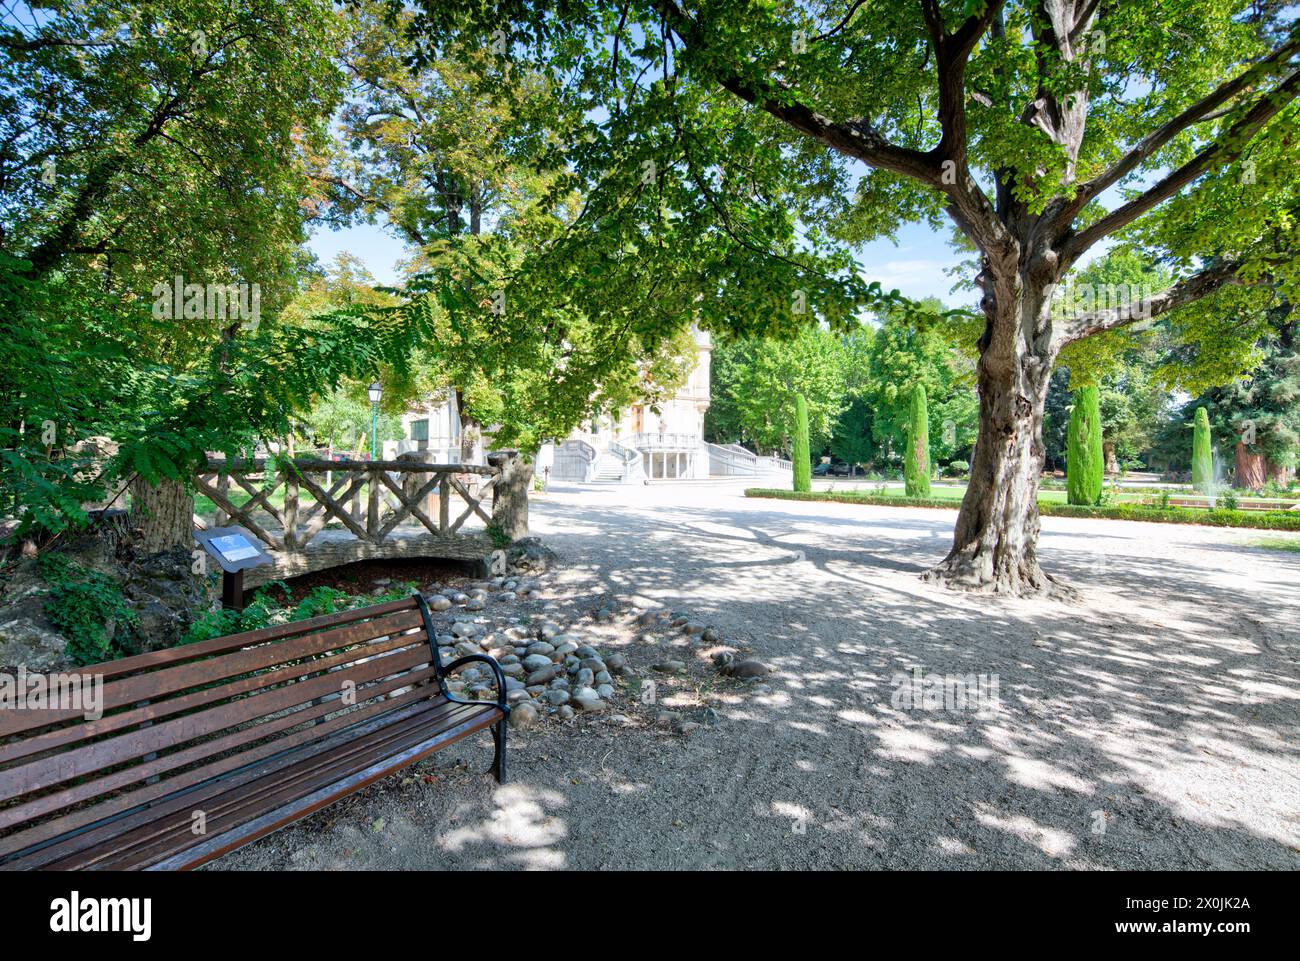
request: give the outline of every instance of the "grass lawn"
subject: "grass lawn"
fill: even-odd
[[[1300,538],[1262,538],[1251,542],[1250,546],[1295,553],[1300,553]]]
[[[1123,488],[1115,495],[1108,486],[1106,490],[1115,503],[1147,504],[1159,497],[1159,489]],[[878,493],[888,496],[905,496],[905,486],[900,483],[887,483],[882,489],[878,483],[862,482],[850,487],[845,484],[835,485],[834,490],[851,490],[874,494]],[[932,482],[930,499],[961,501],[966,491],[966,484],[955,480],[954,482]],[[1039,503],[1067,503],[1067,494],[1064,489],[1050,489],[1040,488]],[[1278,497],[1253,497],[1246,495],[1237,495],[1237,503],[1290,501],[1296,498]],[[1170,496],[1182,500],[1193,499],[1204,499],[1208,508],[1208,499],[1189,490],[1169,490]],[[814,478],[813,491],[825,490],[828,485]]]

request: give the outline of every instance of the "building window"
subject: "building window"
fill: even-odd
[[[411,421],[409,426],[410,434],[410,438],[416,445],[417,449],[422,451],[428,449],[429,429],[429,421],[426,419],[417,420]]]

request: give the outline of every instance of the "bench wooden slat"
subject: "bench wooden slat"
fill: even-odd
[[[106,712],[148,700],[153,701],[197,686],[287,661],[405,631],[421,626],[422,620],[418,611],[404,611],[380,618],[329,630],[307,633],[274,643],[261,643],[246,650],[238,650],[205,660],[163,667],[151,673],[124,678],[104,686],[102,709]],[[29,710],[6,712],[0,719],[0,738],[83,717],[84,712],[76,709],[58,710]],[[82,673],[89,675],[95,670],[87,667]]]
[[[342,680],[375,681],[430,662],[428,652],[419,648],[379,658],[353,668],[346,673],[331,673],[246,698],[242,698],[168,722],[153,725],[50,757],[31,761],[4,771],[1,800],[11,800],[156,753],[158,757],[63,791],[67,803],[77,803],[212,756],[262,738],[299,722],[300,710],[260,723],[250,723],[341,692]],[[0,810],[0,827],[8,826],[12,815],[9,809]],[[198,743],[164,754],[159,752],[194,741]],[[230,729],[234,732],[208,740],[197,740]]]
[[[455,728],[408,748],[400,754],[385,759],[334,784],[326,786],[290,805],[271,811],[231,832],[212,838],[147,867],[151,870],[181,870],[199,866],[311,814],[348,795],[358,791],[393,772],[427,757],[466,736],[484,729],[493,717],[500,717],[499,711],[492,711],[466,721]]]
[[[71,725],[0,746],[0,765],[62,746],[97,737],[140,724],[154,721],[230,697],[244,694],[302,676],[305,669],[317,672],[354,661],[363,656],[369,657],[427,641],[425,631],[419,631],[369,643],[363,648],[356,648],[311,661],[309,665],[293,664],[263,673],[258,673],[219,686],[203,688],[182,696],[121,712],[78,725]]]
[[[365,733],[338,740],[332,749],[305,756],[294,754],[269,766],[257,776],[202,799],[183,796],[151,810],[152,819],[140,825],[112,825],[116,830],[61,859],[48,864],[49,869],[83,868],[103,864],[116,868],[155,861],[187,842],[193,842],[193,813],[203,811],[209,834],[223,833],[254,817],[262,810],[281,805],[357,769],[363,768],[386,754],[391,754],[474,715],[484,713],[484,708],[445,702],[434,705],[425,705],[378,725]]]
[[[424,689],[419,688],[399,694],[393,694],[388,700],[371,704],[276,740],[218,760],[164,781],[160,781],[113,797],[90,808],[80,809],[0,839],[0,859],[47,840],[82,829],[180,791],[216,781],[242,768],[252,769],[257,763],[307,745],[312,749],[311,741],[324,744],[329,736],[366,722],[383,723],[384,716],[429,698]],[[386,681],[364,692],[370,698],[396,691],[406,685],[432,679],[432,668],[402,678]],[[338,710],[337,705],[323,704],[300,713],[303,722]],[[364,703],[359,692],[358,705]]]

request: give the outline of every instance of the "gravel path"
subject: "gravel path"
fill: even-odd
[[[1300,868],[1300,554],[1251,547],[1260,534],[1200,527],[1046,518],[1040,550],[1045,566],[1084,588],[1080,603],[1012,602],[946,592],[917,579],[948,547],[955,512],[744,499],[732,486],[556,487],[534,503],[533,527],[565,561],[548,583],[574,619],[610,601],[686,611],[718,629],[726,642],[776,668],[767,694],[716,677],[703,650],[674,637],[662,643],[692,665],[687,675],[665,682],[655,707],[626,696],[626,717],[584,718],[511,734],[512,783],[500,788],[480,774],[491,758],[486,742],[457,749],[218,862],[225,867],[462,868]],[[998,701],[981,711],[906,709],[891,679],[919,667],[928,675],[996,675]],[[666,653],[638,648],[631,628],[593,624],[584,629],[603,650],[625,646],[634,664]],[[683,736],[652,723],[658,709],[700,711],[708,704],[722,720]]]

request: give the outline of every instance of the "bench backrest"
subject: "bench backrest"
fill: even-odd
[[[431,643],[418,599],[412,598],[196,643],[83,668],[81,677],[102,677],[102,718],[86,719],[84,708],[8,710],[0,713],[0,859],[32,844],[129,811],[174,792],[331,735],[341,729],[442,694]]]

